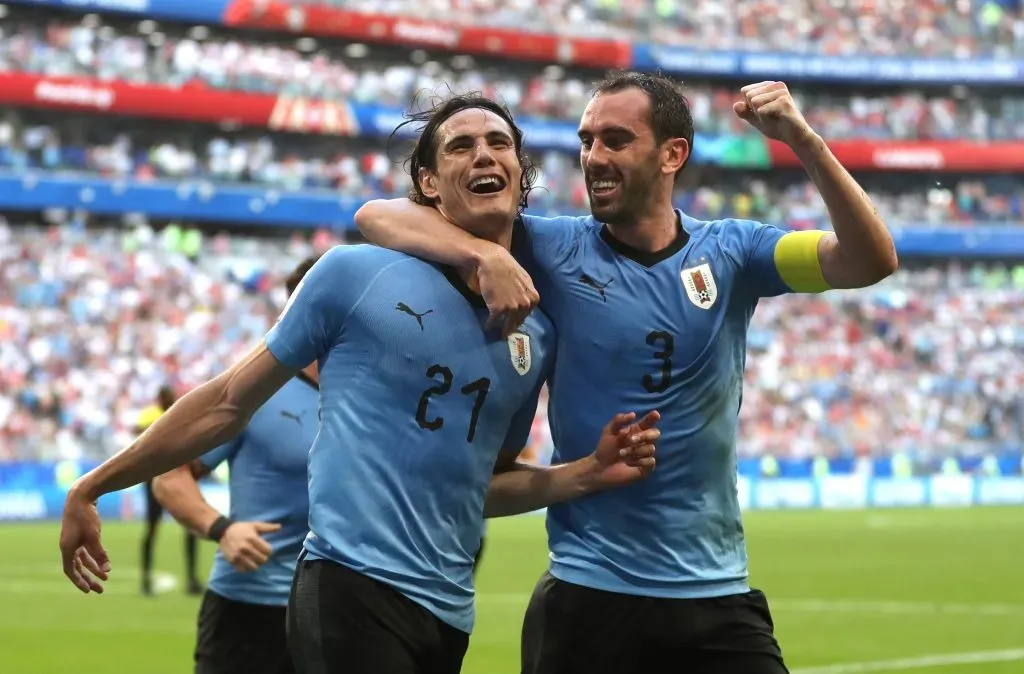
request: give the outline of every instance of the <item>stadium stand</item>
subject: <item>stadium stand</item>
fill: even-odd
[[[36,10],[14,9],[0,23],[0,70],[186,87],[195,86],[260,93],[277,93],[328,100],[352,100],[405,108],[421,90],[436,90],[440,81],[455,91],[480,91],[504,101],[514,112],[539,118],[577,120],[589,99],[589,83],[597,73],[585,69],[509,63],[492,59],[448,58],[390,48],[329,44],[280,38],[256,42],[231,33],[170,25],[159,28],[96,16],[51,18]],[[796,88],[798,100],[813,125],[828,139],[1012,139],[1024,136],[1024,107],[1018,97],[959,91],[902,90],[890,92],[834,90],[806,87]],[[708,133],[747,133],[747,127],[730,113],[735,88],[698,82],[687,87],[698,129]]]
[[[797,4],[783,0],[657,0],[540,0],[510,3],[500,0],[434,0],[427,2],[359,0],[294,0],[290,4],[305,6],[324,6],[369,13],[384,13],[476,25],[489,25],[576,35],[602,35],[642,39],[664,44],[698,46],[702,48],[735,48],[816,51],[832,54],[947,55],[966,57],[992,54],[1019,55],[1024,47],[1024,20],[1018,0],[989,0],[973,3],[926,0],[859,2],[852,0],[814,0]]]
[[[270,325],[282,298],[256,291],[277,286],[277,275],[310,251],[343,241],[354,209],[367,198],[405,194],[407,183],[387,135],[421,89],[481,90],[508,103],[523,119],[544,187],[531,201],[532,212],[586,212],[586,197],[576,159],[574,124],[604,66],[574,58],[504,60],[424,39],[338,40],[317,31],[301,38],[267,25],[280,3],[237,3],[199,27],[186,2],[179,22],[143,20],[123,14],[87,14],[15,3],[0,6],[0,120],[0,210],[9,217],[0,230],[4,285],[0,301],[0,461],[96,459],[125,443],[130,415],[168,378],[183,390],[218,372]],[[1019,473],[1024,420],[1019,351],[1024,346],[1022,241],[1015,230],[1024,217],[1021,155],[1012,143],[1024,130],[1024,104],[1005,83],[987,86],[797,77],[793,86],[810,122],[829,139],[867,150],[848,162],[890,223],[910,233],[899,240],[905,269],[877,289],[820,298],[794,297],[764,303],[754,323],[742,416],[741,473],[807,476],[823,458],[834,472],[891,472],[893,456],[911,457],[916,472],[934,473],[952,456],[961,470]],[[294,3],[288,11],[350,11],[544,32],[554,26],[574,37],[585,27],[596,36],[716,49],[766,49],[837,55],[860,54],[1013,58],[1024,32],[1018,2],[947,6],[943,2],[875,3],[868,19],[859,3],[697,2],[607,0],[522,2],[459,1],[363,3],[341,1]],[[698,217],[749,217],[797,228],[823,226],[828,216],[805,176],[784,154],[749,134],[729,111],[742,74],[693,70],[687,80],[698,133],[694,160],[680,184],[676,205]],[[541,414],[530,453],[542,460],[550,448]],[[894,143],[903,154],[884,162],[878,155]],[[240,32],[222,23],[262,28]]]

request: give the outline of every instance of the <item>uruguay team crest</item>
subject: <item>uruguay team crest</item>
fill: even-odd
[[[682,270],[680,276],[688,297],[695,306],[702,309],[711,309],[717,298],[717,286],[709,264],[705,263],[695,267]]]
[[[520,376],[524,376],[529,373],[532,363],[530,340],[529,335],[521,332],[513,332],[507,339],[512,366]]]

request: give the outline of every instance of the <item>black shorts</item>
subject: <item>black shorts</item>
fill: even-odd
[[[441,621],[426,609],[389,586],[335,563],[319,560],[310,561],[300,557],[288,609],[288,636],[289,646],[298,674],[459,674],[470,636]]]
[[[703,599],[660,599],[600,591],[560,581],[545,572],[537,585],[526,612],[522,635],[522,674],[787,674],[780,649],[773,633],[774,627],[766,599],[761,591],[753,590],[745,594]]]
[[[195,652],[195,674],[294,674],[286,639],[286,607],[251,604],[232,600],[207,590],[202,601],[198,621],[197,640]]]

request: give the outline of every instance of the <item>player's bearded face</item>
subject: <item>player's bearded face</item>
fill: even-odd
[[[655,149],[645,157],[641,157],[635,162],[622,161],[593,172],[584,171],[592,214],[599,221],[612,224],[629,224],[645,211],[651,200],[651,195],[660,176],[660,166],[659,153]],[[610,182],[614,182],[615,186],[608,189],[601,188]]]
[[[581,161],[592,214],[600,221],[612,224],[629,224],[646,211],[654,191],[662,181],[661,162],[661,150],[656,143],[649,123],[650,103],[646,93],[636,88],[622,91],[597,95],[587,107],[580,122]]]
[[[509,227],[518,211],[521,197],[522,170],[509,126],[501,117],[489,111],[478,109],[468,109],[455,114],[437,129],[437,172],[421,170],[420,183],[425,195],[435,199],[441,211],[452,221],[475,234],[486,235],[498,227]]]

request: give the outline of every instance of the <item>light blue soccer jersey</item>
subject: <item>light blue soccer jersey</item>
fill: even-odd
[[[618,412],[660,410],[658,466],[650,478],[624,488],[595,494],[549,507],[547,517],[552,575],[565,581],[608,591],[656,597],[708,597],[747,592],[747,559],[736,489],[736,439],[746,348],[746,332],[758,298],[789,291],[775,267],[774,247],[785,232],[774,227],[738,220],[700,222],[681,215],[681,228],[676,243],[657,255],[635,251],[614,239],[594,218],[526,218],[535,258],[526,262],[541,295],[541,306],[557,327],[559,355],[550,387],[549,415],[557,463],[575,461],[591,452],[607,419]]]
[[[309,462],[310,532],[305,544],[309,559],[328,559],[392,586],[453,627],[470,633],[474,620],[472,570],[483,527],[483,505],[497,456],[502,447],[521,448],[526,444],[541,387],[554,357],[554,332],[543,312],[534,312],[518,332],[504,340],[498,332],[483,332],[487,311],[481,298],[470,291],[454,271],[382,248],[362,245],[333,248],[309,271],[265,342],[278,361],[296,367],[317,359],[320,366],[321,425]]]
[[[243,573],[236,571],[217,550],[208,588],[217,594],[232,600],[254,604],[283,606],[287,604],[298,557],[308,530],[307,459],[318,428],[318,390],[311,380],[299,376],[289,381],[256,412],[243,432],[232,441],[212,450],[199,459],[211,471],[226,460],[229,466],[230,517],[236,521],[257,521],[280,524],[280,530],[263,535],[274,551],[269,560],[256,571]]]

